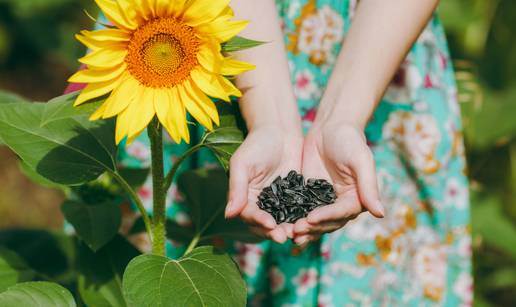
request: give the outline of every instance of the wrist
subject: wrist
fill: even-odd
[[[335,95],[331,95],[325,94],[322,100],[315,122],[315,124],[323,126],[337,126],[341,125],[352,126],[360,130],[364,130],[376,106],[376,101],[374,98],[363,95],[358,95],[350,91],[345,93],[341,92]]]

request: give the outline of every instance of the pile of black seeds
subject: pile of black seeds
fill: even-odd
[[[307,216],[310,212],[319,207],[332,204],[336,201],[336,194],[332,185],[327,181],[323,179],[309,179],[305,182],[304,177],[295,171],[291,171],[286,178],[277,177],[269,187],[264,188],[258,198],[258,203],[259,208],[271,214],[278,224],[285,223],[294,223],[298,220]]]

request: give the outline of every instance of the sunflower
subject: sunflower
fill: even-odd
[[[108,95],[106,101],[91,115],[91,120],[106,119],[116,116],[116,144],[127,137],[129,143],[138,136],[156,116],[176,143],[190,142],[187,120],[187,112],[207,129],[212,130],[214,124],[219,125],[219,115],[212,98],[229,101],[231,96],[241,97],[241,92],[226,78],[253,69],[253,65],[223,55],[221,45],[235,36],[247,26],[248,21],[233,21],[234,14],[229,5],[229,0],[95,0],[112,25],[98,31],[83,31],[75,37],[92,51],[78,61],[88,66],[72,76],[68,82],[87,84],[75,101],[75,107],[100,96]]]

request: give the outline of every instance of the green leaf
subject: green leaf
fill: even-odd
[[[108,202],[97,204],[86,204],[76,201],[66,201],[62,206],[62,211],[67,221],[73,225],[78,235],[92,250],[96,251],[107,243],[117,234],[121,224],[121,212],[117,202]]]
[[[24,175],[33,182],[39,185],[50,188],[60,189],[64,189],[67,187],[53,182],[47,179],[39,174],[25,163],[21,159],[19,162],[19,168]]]
[[[38,230],[31,230],[13,229],[0,231],[0,246],[3,246],[14,252],[27,263],[29,267],[36,271],[52,278],[57,278],[62,275],[66,275],[70,268],[71,260],[73,256],[73,249],[70,247],[73,240],[71,237],[60,234],[54,234],[46,231]]]
[[[194,224],[196,233],[202,233],[201,238],[208,238],[219,237],[246,242],[256,242],[260,241],[257,237],[250,232],[248,226],[239,219],[230,220],[226,220],[224,216],[224,209],[227,203],[228,182],[228,178],[225,172],[221,169],[202,170],[188,171],[184,172],[178,179],[178,188],[185,197],[187,203],[191,210],[192,220]]]
[[[516,228],[513,224],[502,211],[501,201],[495,197],[479,197],[475,194],[471,195],[475,200],[476,205],[472,207],[473,232],[482,236],[486,243],[491,245],[499,249],[516,258]]]
[[[180,225],[176,222],[171,220],[166,220],[166,233],[168,238],[175,241],[180,243],[187,244],[192,241],[195,235],[195,229],[189,225],[189,227]],[[129,233],[134,234],[141,233],[146,231],[144,223],[141,217],[136,220],[131,229]]]
[[[242,143],[244,139],[241,130],[235,127],[224,127],[215,130],[211,132],[207,133],[206,137],[204,141],[205,146],[211,150],[217,158],[225,170],[229,170],[230,160],[232,156],[236,151]]]
[[[16,94],[5,91],[0,90],[0,104],[13,103],[23,103],[28,101],[24,98]]]
[[[114,239],[96,253],[92,251],[82,243],[78,247],[78,254],[79,292],[83,300],[88,306],[103,307],[111,307],[128,306],[122,294],[122,277],[128,263],[141,253],[123,237],[118,234]]]
[[[203,306],[210,307],[237,307],[246,305],[246,287],[237,267],[230,257],[226,254],[217,253],[212,247],[201,247],[194,250],[189,254],[176,261],[165,257],[154,255],[143,255],[132,260],[124,274],[123,285],[124,295],[129,303],[129,305],[142,307],[167,306],[174,307],[178,306],[191,307]]]
[[[142,186],[144,184],[148,177],[150,173],[150,169],[132,168],[127,168],[123,167],[125,168],[120,168],[119,171],[120,175],[125,179],[130,186],[134,188],[138,188]]]
[[[114,141],[114,121],[88,121],[89,114],[101,104],[101,99],[78,108],[72,107],[76,94],[59,97],[45,104],[36,103],[18,104],[0,104],[0,137],[4,143],[20,156],[25,163],[39,174],[55,183],[69,185],[78,185],[95,179],[105,171],[115,171],[115,157],[116,147]]]
[[[244,140],[246,133],[245,125],[240,113],[237,103],[234,102],[230,104],[222,103],[218,103],[217,106],[220,117],[220,125],[212,131],[206,133],[202,140],[202,144],[213,152],[225,170],[229,170],[229,162],[232,156]]]
[[[0,247],[0,292],[4,291],[11,286],[12,286],[19,282],[28,281],[34,279],[34,271],[30,269],[22,258],[21,258],[15,253],[7,249]]]
[[[258,41],[245,38],[238,36],[236,36],[230,40],[222,45],[222,51],[225,52],[234,52],[243,50],[256,47],[266,43],[267,42]]]
[[[28,282],[18,284],[11,287],[4,292],[0,294],[0,306],[5,307],[35,306],[35,302],[39,306],[66,307],[76,307],[73,297],[69,291],[58,284],[46,282]]]

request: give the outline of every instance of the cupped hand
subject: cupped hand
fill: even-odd
[[[302,172],[306,178],[322,178],[330,181],[334,185],[338,199],[335,204],[318,208],[309,214],[307,218],[297,221],[294,227],[294,240],[299,245],[304,245],[311,241],[318,239],[323,234],[335,231],[345,226],[349,221],[354,219],[364,211],[368,211],[376,217],[380,218],[384,216],[384,210],[379,199],[374,160],[372,153],[367,145],[365,137],[361,129],[350,124],[338,123],[319,126],[315,123],[305,140],[303,151]]]
[[[281,127],[269,125],[261,127],[254,128],[248,135],[243,143],[235,153],[230,162],[229,200],[226,210],[226,218],[234,218],[238,217],[251,226],[251,230],[256,234],[264,238],[283,243],[289,238],[293,238],[293,224],[286,223],[278,225],[270,214],[262,210],[257,206],[258,196],[264,187],[270,185],[277,176],[286,176],[290,170],[300,171],[302,154],[303,140],[301,133],[287,133]]]

